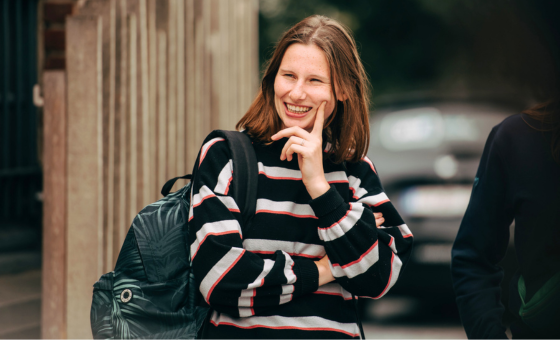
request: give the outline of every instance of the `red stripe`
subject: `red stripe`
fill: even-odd
[[[388,245],[390,247],[392,244],[394,240],[395,239],[391,236],[389,237],[391,237],[390,241]]]
[[[233,178],[233,175],[228,181],[228,183],[226,189],[224,193],[224,195],[228,195],[227,194],[229,190],[230,185]]]
[[[217,196],[213,194],[209,194],[208,196],[203,197],[199,203],[192,206],[194,207],[192,208],[197,207],[201,204],[202,204],[202,202],[208,198],[215,197]]]
[[[297,215],[289,212],[281,211],[262,210],[258,210],[255,214],[260,213],[282,214],[300,218],[308,218],[319,219],[315,216],[311,215]]]
[[[355,188],[351,187],[350,188],[350,189],[353,193],[353,198],[357,200],[360,198],[357,196],[356,197],[356,192]]]
[[[234,212],[238,212],[239,214],[240,210],[239,209],[231,208],[227,210],[230,210],[228,211]]]
[[[390,284],[392,275],[392,271],[393,267],[392,266],[395,255],[396,254],[392,253],[391,264],[390,269],[391,267],[391,270],[387,284],[383,291],[378,296],[374,297],[373,298],[373,299],[377,299],[381,297],[387,290]]]
[[[373,167],[373,163],[366,157],[364,157],[363,160],[369,164],[371,168],[374,172],[376,175],[377,173],[374,166]]]
[[[332,181],[328,181],[328,183],[349,183],[348,180],[334,180]]]
[[[220,322],[218,325],[214,320],[210,320],[212,324],[217,327],[220,325],[225,325],[232,326],[237,328],[246,329],[262,328],[273,329],[291,329],[311,331],[333,331],[342,333],[354,337],[358,337],[359,335],[342,330],[333,328],[328,328],[314,327],[306,328],[291,326],[269,326],[263,325],[243,326],[228,322]]]
[[[318,227],[321,229],[326,230],[331,228],[338,224],[340,224],[341,221],[347,217],[352,209],[352,205],[350,205],[350,208],[342,218],[337,222],[336,222],[330,226],[326,228],[324,228]]]
[[[382,201],[381,201],[373,205],[375,207],[376,207],[390,201],[391,200],[387,199]]]
[[[213,146],[216,142],[223,141],[225,140],[223,139],[219,139],[221,140],[216,140],[208,146],[208,147],[205,152],[201,157],[199,163],[199,167],[202,162],[211,146]]]
[[[325,256],[318,255],[301,254],[297,253],[291,253],[285,252],[289,255],[292,256],[296,256],[310,258],[321,258]],[[276,251],[255,250],[252,250],[249,252],[260,254],[274,254]]]
[[[406,234],[408,235],[403,235],[403,238],[408,238],[413,236],[413,234]]]
[[[287,177],[276,177],[269,175],[262,171],[261,171],[258,173],[264,175],[268,178],[282,180],[302,180],[301,178]]]
[[[209,291],[207,296],[206,298],[206,302],[209,303],[209,300],[214,288],[216,287],[216,286],[221,280],[236,264],[243,255],[244,255],[245,251],[244,249],[241,254],[238,257],[224,272],[214,284]]]
[[[376,241],[361,257],[354,261],[342,266],[336,263],[333,263],[332,266],[339,266],[343,269],[344,269],[350,266],[359,262],[367,255],[378,245],[378,241]]]
[[[350,300],[353,298],[349,297],[345,298],[343,294],[339,293],[324,292],[320,291],[316,291],[312,293],[314,294],[318,294],[329,295],[342,297],[345,300]]]
[[[216,233],[212,233],[212,232],[205,234],[204,238],[202,240],[199,244],[195,252],[191,257],[191,261],[194,260],[195,257],[202,244],[206,239],[208,236],[212,235],[217,236],[235,233],[239,234],[239,231],[224,231],[226,232]]]

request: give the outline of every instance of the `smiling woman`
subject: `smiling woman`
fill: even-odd
[[[368,109],[369,105],[367,79],[353,39],[342,25],[326,17],[312,16],[295,25],[281,39],[265,73],[259,93],[246,114],[237,125],[251,138],[258,163],[258,189],[255,215],[243,228],[239,205],[232,199],[229,188],[241,190],[232,180],[233,162],[231,152],[223,139],[208,137],[201,149],[206,153],[195,172],[191,194],[196,198],[189,215],[189,228],[193,252],[192,264],[199,290],[212,309],[200,333],[202,338],[357,338],[360,334],[353,301],[354,297],[381,298],[394,285],[410,255],[412,235],[384,192],[372,162],[365,155],[369,141]]]

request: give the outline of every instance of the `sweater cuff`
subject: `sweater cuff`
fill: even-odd
[[[333,211],[345,202],[342,197],[338,192],[333,185],[330,185],[330,189],[322,195],[310,201],[309,203],[314,212],[317,217],[321,217],[326,215]]]
[[[297,278],[296,283],[294,289],[294,296],[298,296],[313,292],[318,289],[319,277],[319,272],[316,264],[312,260],[304,259],[298,259],[293,266],[293,270]]]

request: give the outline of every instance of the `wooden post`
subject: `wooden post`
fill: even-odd
[[[66,303],[68,312],[67,317],[68,330],[66,335],[70,338],[91,338],[89,314],[92,295],[92,286],[103,272],[103,233],[102,186],[103,182],[102,169],[102,93],[101,46],[102,26],[100,17],[75,16],[67,19],[66,33],[67,49],[66,53],[68,86],[67,91],[68,106],[67,175],[67,294]]]
[[[43,159],[43,182],[44,198],[43,203],[44,211],[43,216],[42,297],[41,320],[41,337],[47,339],[66,338],[66,215],[66,160],[67,150],[66,131],[67,127],[66,114],[66,76],[64,71],[46,71],[43,76],[44,100],[45,104],[43,111],[44,120]]]

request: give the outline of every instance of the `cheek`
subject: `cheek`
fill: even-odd
[[[285,94],[287,92],[286,85],[281,79],[276,78],[274,85],[274,88],[275,96],[279,98],[282,98]]]

